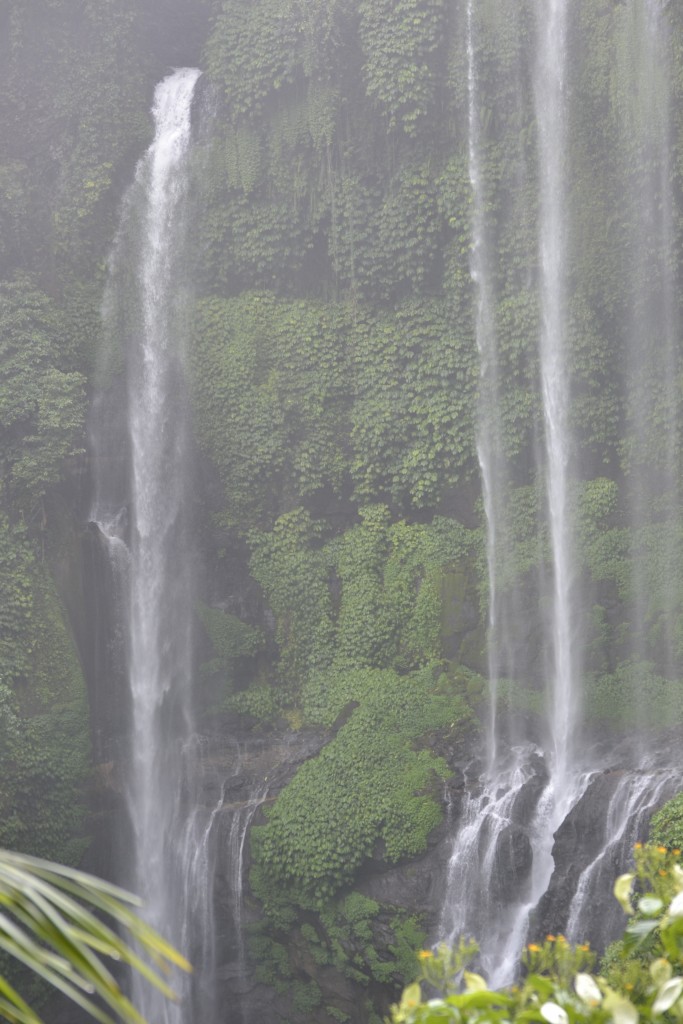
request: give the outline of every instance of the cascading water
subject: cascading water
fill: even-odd
[[[539,350],[542,400],[545,424],[545,462],[543,468],[547,492],[549,540],[553,580],[551,611],[551,660],[547,695],[552,764],[551,769],[558,824],[566,803],[566,793],[571,757],[571,740],[577,717],[579,696],[575,597],[573,589],[573,548],[569,509],[569,492],[572,442],[569,425],[569,377],[566,349],[566,237],[565,210],[567,202],[565,178],[566,142],[566,119],[564,83],[566,66],[567,0],[550,0],[540,17],[535,99],[539,157],[539,213],[541,330]]]
[[[248,973],[247,952],[244,927],[244,888],[245,846],[249,829],[258,810],[267,798],[269,784],[265,780],[253,790],[248,799],[231,808],[230,826],[228,836],[228,860],[230,867],[230,881],[233,933],[235,937],[236,949],[236,968],[239,993],[241,1000],[240,1012],[242,1024],[249,1024],[249,1015],[247,1002],[245,998],[248,981]]]
[[[524,628],[499,580],[507,577],[504,548],[510,543],[509,510],[511,479],[505,458],[500,408],[502,391],[495,325],[495,261],[488,242],[486,183],[483,174],[475,34],[476,4],[467,0],[469,174],[473,197],[471,275],[475,292],[475,327],[481,367],[478,450],[487,530],[491,708],[486,771],[475,767],[466,775],[467,786],[447,873],[447,899],[440,923],[439,936],[452,944],[461,933],[479,940],[481,966],[494,987],[512,982],[526,933],[547,926],[604,945],[619,928],[618,914],[608,908],[596,927],[589,912],[603,889],[608,893],[618,865],[623,865],[653,810],[679,786],[682,773],[677,766],[644,762],[634,769],[628,743],[618,752],[577,740],[582,705],[582,601],[577,572],[579,554],[573,522],[579,467],[574,453],[569,352],[568,215],[567,160],[569,112],[566,85],[569,5],[563,0],[538,5],[533,96],[537,130],[539,266],[537,296],[540,318],[538,357],[544,443],[538,445],[537,479],[545,488],[544,533],[548,556],[540,588],[546,639],[541,646],[544,663],[545,726],[537,736],[527,724],[520,733],[508,725],[502,732],[496,693],[503,664],[508,672],[520,671],[513,654],[522,644],[510,634]],[[671,203],[663,202],[667,144],[659,135],[659,159],[644,164],[658,167],[643,209],[658,252],[655,275],[661,283],[672,282]],[[585,805],[599,808],[606,827],[586,838],[580,867],[565,872],[565,903],[560,906],[551,890],[557,868],[554,855],[564,824]],[[675,380],[673,302],[669,295],[660,317],[667,356],[659,358],[657,372]],[[661,27],[649,4],[647,61],[652,61],[655,43],[662,46]],[[672,455],[667,454],[669,479],[677,479]],[[570,908],[566,905],[567,884],[575,894]],[[618,779],[616,786],[605,785],[604,778]]]
[[[119,586],[125,597],[126,662],[130,693],[130,724],[126,791],[132,838],[129,884],[142,896],[148,921],[199,965],[194,1000],[203,1019],[210,1020],[204,972],[211,970],[213,936],[211,831],[219,807],[203,808],[198,787],[201,780],[201,746],[194,734],[191,694],[193,651],[193,552],[190,538],[187,403],[184,392],[183,354],[185,319],[183,264],[191,105],[199,71],[181,68],[158,85],[154,101],[155,139],[138,165],[134,181],[125,198],[119,232],[110,261],[104,318],[107,334],[122,346],[125,365],[125,419],[117,442],[125,450],[125,482],[110,473],[106,457],[97,460],[101,470],[92,517],[98,524],[118,565],[125,563],[125,574],[119,572]],[[188,981],[174,1005],[136,976],[133,980],[133,1002],[151,1024],[189,1020],[191,993]],[[105,420],[94,425],[94,448],[99,454],[112,444],[113,422]]]
[[[539,473],[546,481],[553,586],[547,694],[548,749],[544,752],[527,741],[502,754],[497,748],[496,691],[499,672],[498,651],[508,645],[501,633],[497,580],[503,556],[500,538],[504,534],[508,486],[499,415],[500,389],[495,331],[493,275],[487,243],[484,185],[482,178],[473,0],[467,0],[469,171],[474,207],[471,274],[476,294],[475,327],[481,367],[481,390],[478,443],[486,519],[489,592],[489,669],[492,705],[487,774],[468,795],[449,865],[447,888],[450,894],[440,927],[451,943],[458,933],[475,934],[480,941],[482,966],[495,986],[511,981],[532,910],[545,890],[552,873],[553,833],[588,782],[586,773],[570,773],[570,739],[577,712],[577,670],[574,653],[574,616],[571,567],[572,557],[568,505],[570,457],[565,339],[564,224],[564,76],[567,11],[564,2],[553,2],[539,14],[535,92],[539,138],[539,221],[541,334],[540,339],[540,369],[545,427],[545,456]]]
[[[500,414],[501,387],[495,324],[495,285],[486,220],[486,202],[482,160],[474,1],[467,0],[468,161],[473,207],[470,271],[475,291],[475,331],[480,360],[480,389],[477,448],[481,473],[487,531],[488,591],[489,606],[488,657],[491,711],[487,739],[486,770],[470,781],[448,869],[447,890],[450,896],[445,905],[439,932],[451,945],[459,934],[475,935],[480,942],[482,967],[493,985],[507,984],[514,975],[516,959],[525,936],[530,914],[551,872],[548,838],[552,838],[552,797],[542,753],[531,741],[514,744],[506,751],[499,750],[497,690],[502,655],[508,673],[515,663],[508,641],[509,623],[515,620],[514,596],[498,594],[498,576],[505,573],[509,538],[505,539],[506,511],[509,499],[509,484]],[[534,857],[534,850],[540,847],[545,853],[543,866]]]
[[[500,672],[498,655],[499,625],[496,565],[501,554],[500,533],[502,520],[501,509],[506,489],[506,477],[499,415],[500,401],[500,388],[495,326],[495,300],[485,215],[485,202],[481,152],[473,0],[468,0],[467,7],[468,127],[468,156],[469,176],[473,199],[472,240],[470,271],[476,297],[475,333],[480,360],[480,388],[477,451],[481,474],[484,505],[487,525],[487,549],[489,600],[489,634],[488,657],[491,715],[489,724],[488,757],[490,772],[495,769],[497,750],[497,685]]]
[[[643,829],[655,809],[677,792],[681,777],[680,769],[658,765],[650,759],[639,772],[622,772],[604,818],[604,834],[597,840],[600,851],[579,877],[565,931],[570,941],[584,942],[588,939],[595,948],[604,948],[624,924],[624,916],[616,902],[610,898],[615,872],[615,864],[624,864],[629,858],[634,842],[642,835]],[[595,913],[599,906],[602,912]]]

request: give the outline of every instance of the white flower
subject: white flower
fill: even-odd
[[[544,1019],[550,1024],[569,1024],[569,1019],[567,1013],[558,1004],[551,1002],[546,1002],[541,1007],[540,1012]]]
[[[595,980],[590,974],[584,973],[578,973],[575,979],[574,986],[577,994],[581,1000],[589,1006],[598,1006],[602,1001],[602,994]]]
[[[675,977],[664,983],[659,990],[652,1006],[652,1010],[653,1014],[660,1014],[665,1012],[671,1008],[678,999],[683,989],[683,978]]]

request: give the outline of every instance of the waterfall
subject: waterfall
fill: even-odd
[[[508,503],[508,477],[500,416],[500,389],[495,324],[495,292],[487,235],[485,187],[482,166],[473,0],[467,0],[467,31],[469,174],[473,197],[471,275],[475,291],[475,326],[481,377],[477,451],[481,472],[486,520],[489,594],[489,666],[491,713],[489,729],[488,771],[469,792],[449,863],[447,885],[449,895],[439,930],[452,943],[458,933],[475,934],[480,941],[482,966],[494,986],[509,983],[514,977],[518,955],[525,937],[531,912],[545,890],[552,873],[552,833],[587,783],[585,774],[570,777],[570,738],[576,714],[577,671],[572,647],[574,614],[571,569],[572,555],[568,505],[570,450],[565,344],[564,195],[564,75],[567,15],[564,3],[553,1],[539,18],[535,91],[539,137],[539,222],[541,334],[539,343],[546,444],[542,469],[546,482],[553,584],[551,648],[547,694],[550,751],[543,751],[527,740],[502,753],[498,748],[497,695],[499,652],[507,646],[497,582],[509,540],[503,544]],[[509,652],[505,659],[508,671],[513,667]],[[509,609],[509,621],[515,623],[514,609]]]
[[[634,842],[640,838],[653,812],[679,790],[681,778],[680,769],[645,763],[641,771],[624,771],[621,775],[604,817],[604,833],[599,842],[600,852],[582,872],[578,881],[565,931],[570,941],[581,942],[588,940],[598,949],[605,947],[625,924],[625,918],[616,901],[610,899],[615,873],[615,864],[622,865],[629,859]]]
[[[548,714],[552,751],[552,772],[558,816],[565,801],[565,788],[571,761],[570,746],[578,713],[579,670],[576,654],[578,644],[573,573],[573,549],[569,507],[569,493],[572,447],[569,420],[570,379],[567,362],[566,244],[565,210],[567,203],[565,172],[566,150],[566,102],[565,93],[567,17],[567,0],[550,0],[543,8],[539,32],[535,93],[539,162],[539,230],[541,331],[539,347],[542,403],[545,423],[545,473],[553,585],[551,612],[551,655],[549,669]]]
[[[249,1015],[246,997],[249,978],[248,973],[247,951],[244,926],[244,887],[245,845],[252,821],[259,808],[266,800],[269,786],[267,781],[263,781],[260,785],[256,785],[246,801],[235,806],[232,811],[228,836],[228,862],[230,866],[230,884],[233,932],[235,937],[236,953],[236,966],[238,989],[241,998],[240,1013],[242,1024],[249,1024]]]
[[[489,601],[489,626],[488,655],[491,716],[489,724],[488,753],[489,770],[494,771],[497,751],[497,684],[499,676],[496,565],[499,554],[499,530],[501,499],[505,488],[505,468],[503,460],[499,414],[499,382],[495,327],[495,301],[485,217],[485,200],[482,168],[478,97],[478,86],[473,17],[473,0],[468,0],[467,9],[468,127],[468,168],[473,200],[472,241],[470,272],[475,291],[475,332],[480,361],[480,388],[477,451],[480,468],[487,530],[487,550]]]
[[[120,227],[109,263],[109,277],[103,310],[105,330],[111,344],[121,347],[125,369],[125,392],[119,393],[119,432],[112,402],[104,402],[103,421],[95,424],[93,447],[100,454],[118,444],[126,472],[110,474],[107,459],[97,459],[100,470],[91,518],[98,523],[120,565],[124,546],[126,571],[119,584],[126,597],[124,629],[130,702],[126,792],[131,828],[129,883],[143,897],[146,919],[199,965],[196,991],[208,989],[201,968],[211,961],[212,923],[211,831],[217,811],[201,807],[201,747],[194,734],[191,694],[193,663],[193,552],[190,538],[187,400],[185,396],[183,352],[186,323],[183,266],[191,103],[200,71],[181,68],[157,85],[153,109],[156,136],[139,164],[123,205]],[[135,975],[131,998],[150,1024],[178,1024],[189,1019],[190,982],[185,981],[178,1004],[171,1003]]]

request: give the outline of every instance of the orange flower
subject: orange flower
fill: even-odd
[[[546,934],[546,941],[550,942],[554,942],[556,941],[556,937],[552,934],[548,934],[547,936]]]
[[[583,944],[578,947],[580,951],[586,952],[590,950],[590,943],[585,943],[587,944]]]
[[[431,958],[433,958],[434,954],[432,950],[420,950],[417,955],[419,959],[424,960]]]

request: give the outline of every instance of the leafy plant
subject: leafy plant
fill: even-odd
[[[169,998],[175,998],[164,976],[171,965],[190,971],[187,961],[136,915],[132,908],[140,903],[137,898],[113,885],[76,870],[24,855],[2,850],[0,854],[0,948],[20,962],[74,1002],[101,1024],[112,1024],[121,1020],[128,1024],[144,1024],[143,1019],[124,994],[118,982],[102,958],[129,965]],[[14,1024],[41,1024],[39,1016],[6,979],[0,976],[0,1016]],[[129,941],[122,939],[100,915],[105,915],[115,927],[125,929]]]

